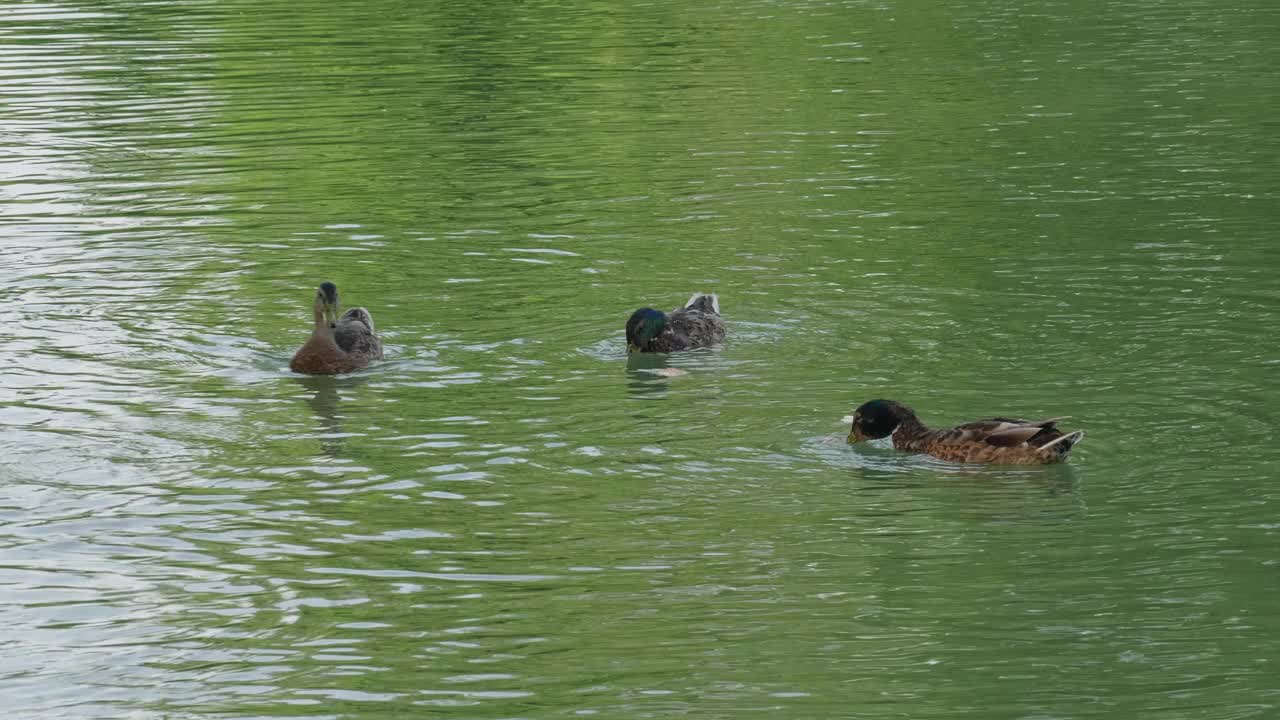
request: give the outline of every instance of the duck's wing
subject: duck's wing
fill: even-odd
[[[926,451],[943,459],[974,463],[1027,464],[1044,464],[1062,462],[1070,450],[1084,435],[1083,431],[1064,433],[1056,428],[1056,422],[1065,418],[1055,418],[1037,421],[1027,421],[1015,418],[994,417],[928,433]]]
[[[668,325],[672,333],[683,338],[687,347],[692,348],[712,346],[721,343],[725,337],[725,328],[723,320],[719,314],[719,305],[717,296],[713,294],[695,294],[683,307],[674,311],[668,315]]]
[[[335,329],[335,340],[340,348],[346,353],[368,359],[381,359],[383,355],[381,343],[374,330],[371,315],[362,306],[348,309],[342,316]]]
[[[1003,417],[993,417],[963,424],[935,432],[935,442],[946,444],[959,444],[982,443],[1003,447],[1018,446],[1029,442],[1033,445],[1039,445],[1061,435],[1055,428],[1055,423],[1062,418],[1055,418],[1039,421],[1029,421],[1017,418]]]
[[[682,310],[671,314],[668,320],[668,325],[672,334],[683,339],[685,346],[691,348],[706,347],[722,343],[725,337],[725,326],[719,315],[693,310]]]
[[[946,432],[948,442],[980,442],[999,447],[1017,447],[1021,446],[1040,447],[1061,437],[1063,433],[1057,429],[1056,422],[1067,418],[1059,417],[1036,421],[1029,421],[1016,418],[995,417],[964,424],[951,429]]]

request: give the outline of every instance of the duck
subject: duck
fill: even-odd
[[[312,335],[292,357],[289,367],[294,372],[312,375],[329,375],[345,373],[367,366],[371,361],[383,359],[382,343],[376,333],[370,313],[364,307],[353,307],[338,317],[339,306],[338,291],[334,283],[325,281],[317,288],[314,304],[314,324]]]
[[[1064,462],[1069,452],[1085,435],[1085,431],[1064,432],[1056,428],[1056,423],[1067,418],[1063,417],[1034,421],[1005,417],[994,417],[940,429],[930,429],[921,422],[913,409],[893,400],[877,399],[862,404],[854,411],[848,442],[853,443],[892,436],[893,446],[900,451],[926,453],[943,460],[966,463],[1019,464],[1051,464]]]
[[[629,353],[664,353],[712,346],[721,343],[725,337],[725,328],[716,294],[694,293],[683,306],[667,313],[648,307],[638,309],[631,315],[626,324],[627,349]]]

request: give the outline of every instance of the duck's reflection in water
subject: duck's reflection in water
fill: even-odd
[[[367,378],[360,376],[340,376],[310,375],[292,378],[308,393],[305,399],[319,425],[319,443],[321,452],[328,456],[335,458],[341,457],[347,435],[344,429],[343,418],[340,412],[341,390],[352,388],[367,382]]]
[[[670,355],[663,353],[633,353],[628,356],[626,368],[628,395],[638,399],[659,399],[665,397],[669,381],[673,378],[688,374],[686,370],[669,366]]]

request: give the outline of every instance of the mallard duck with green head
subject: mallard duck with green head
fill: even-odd
[[[382,343],[375,332],[371,314],[363,307],[352,308],[339,316],[339,303],[337,287],[331,282],[323,282],[317,289],[314,304],[314,325],[312,335],[294,355],[290,363],[290,370],[303,374],[324,375],[345,373],[367,366],[371,361],[383,359]]]
[[[1056,423],[1066,417],[1035,421],[1003,417],[995,417],[940,429],[930,429],[918,419],[913,409],[895,401],[880,399],[863,403],[854,413],[848,441],[852,443],[891,436],[894,447],[901,451],[926,453],[947,461],[971,463],[1024,464],[1051,464],[1065,461],[1071,448],[1085,436],[1083,430],[1065,433],[1056,428]]]
[[[712,346],[721,343],[725,337],[725,329],[716,294],[695,294],[681,307],[667,313],[647,307],[636,310],[626,323],[626,335],[628,352],[649,352],[664,353]]]

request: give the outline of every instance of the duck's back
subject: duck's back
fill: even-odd
[[[382,344],[373,329],[372,318],[364,308],[358,307],[349,309],[341,318],[335,330],[335,340],[341,350],[366,362],[383,358]]]
[[[1071,447],[1083,436],[1083,432],[1064,433],[1056,427],[1056,419],[1032,422],[1015,418],[996,417],[929,432],[914,440],[912,449],[926,452],[944,460],[972,463],[1029,464],[1049,464],[1064,461]]]
[[[718,298],[713,294],[699,294],[692,296],[685,306],[670,313],[668,318],[669,338],[668,342],[673,350],[689,349],[713,346],[722,342],[726,335],[724,323],[719,313]]]

